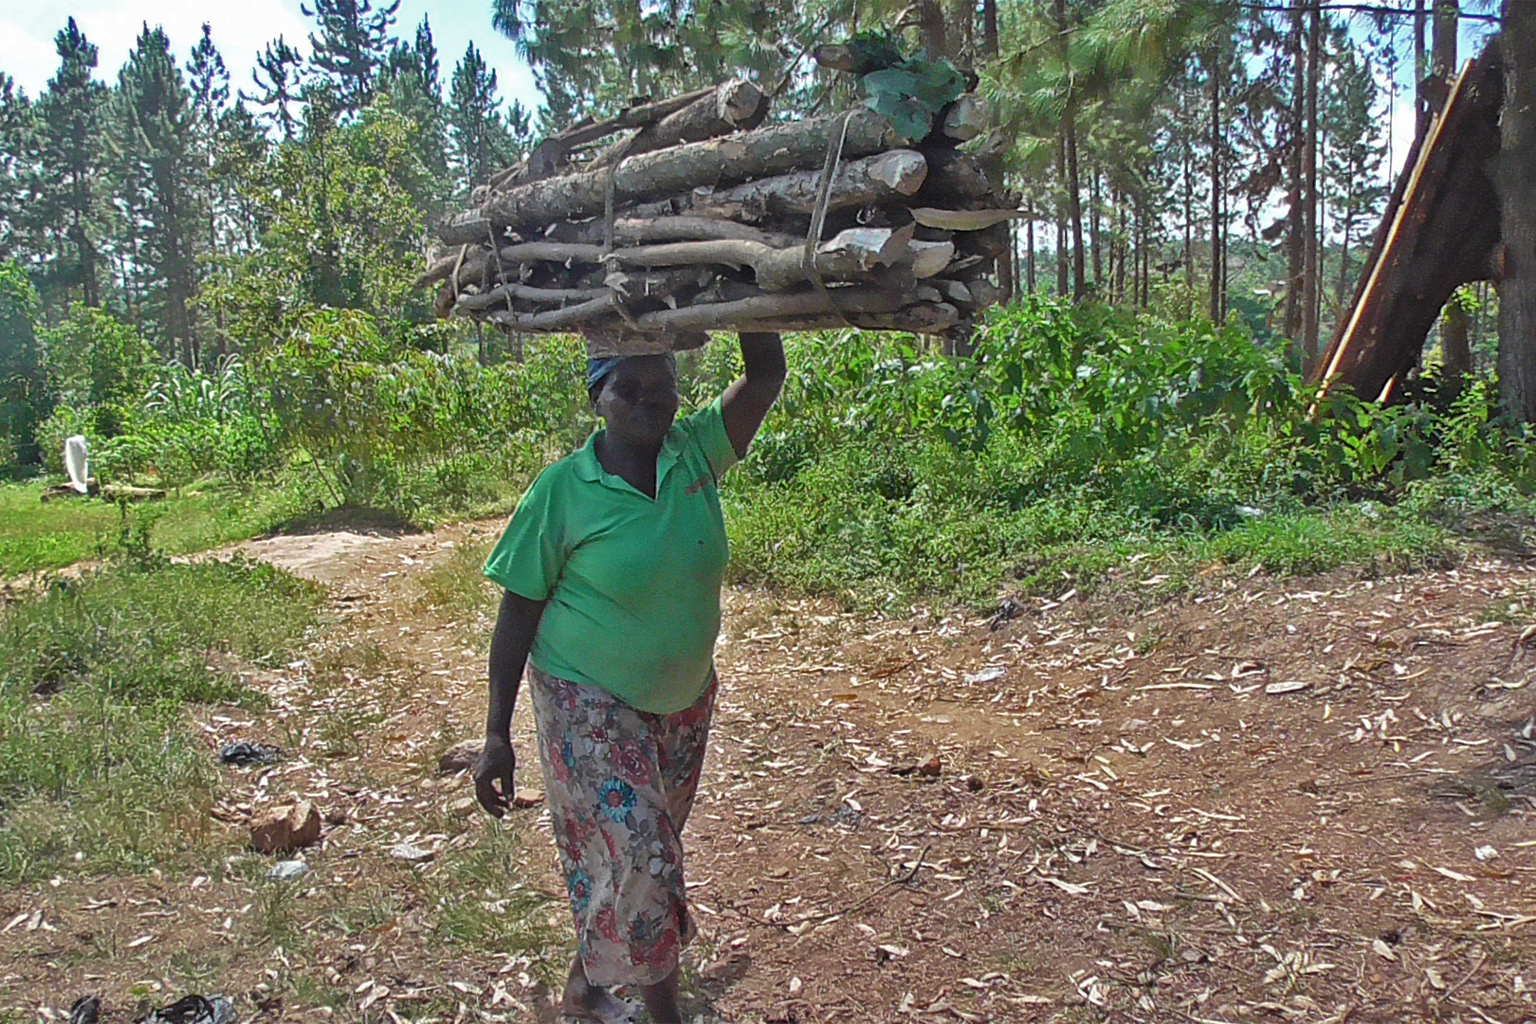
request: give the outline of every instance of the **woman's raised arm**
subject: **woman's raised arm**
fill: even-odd
[[[787,368],[781,336],[776,333],[741,333],[739,339],[745,373],[727,389],[722,397],[722,412],[727,434],[738,457],[745,457],[748,448],[782,389],[787,372]]]

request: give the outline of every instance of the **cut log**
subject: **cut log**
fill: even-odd
[[[809,279],[802,247],[779,249],[748,240],[727,239],[710,241],[683,242],[618,249],[605,254],[600,246],[572,243],[532,242],[503,247],[501,254],[505,262],[596,263],[610,261],[624,265],[646,267],[685,266],[707,266],[752,267],[759,286],[769,291],[782,291]],[[847,280],[878,265],[892,263],[906,250],[910,229],[903,234],[889,229],[850,229],[818,247],[814,261],[816,272],[826,280]]]
[[[956,249],[952,242],[927,242],[914,240],[909,244],[910,262],[903,261],[902,265],[909,268],[913,278],[924,279],[935,276],[947,268],[953,259]]]
[[[776,319],[802,315],[818,315],[827,311],[827,301],[819,291],[810,290],[793,293],[766,294],[733,302],[691,306],[648,313],[636,318],[642,330],[661,332],[680,330],[719,330],[744,321]],[[830,289],[828,293],[839,311],[846,313],[887,313],[896,311],[902,304],[901,294],[893,290],[874,286],[853,286]]]
[[[508,298],[532,305],[547,305],[551,306],[588,301],[606,296],[610,290],[605,288],[558,289],[554,288],[538,288],[515,284],[503,284],[482,294],[461,295],[457,302],[457,310],[476,313],[506,302]]]
[[[968,93],[963,95],[945,110],[940,126],[941,132],[948,138],[963,142],[979,136],[987,129],[990,119],[990,110],[986,100],[973,93]]]
[[[723,83],[706,95],[677,111],[640,129],[633,137],[611,148],[589,165],[589,169],[604,167],[613,162],[685,143],[696,142],[757,127],[767,115],[769,106],[760,89],[753,83],[738,79]]]
[[[457,280],[461,289],[471,284],[482,285],[489,283],[487,275],[490,271],[491,253],[487,247],[472,247],[461,256],[460,250],[457,246],[452,252],[433,261],[426,272],[415,281],[415,287],[420,288],[444,281],[449,281],[454,275],[455,267],[458,271]]]
[[[844,115],[777,125],[750,133],[693,143],[642,155],[612,168],[613,200],[620,205],[630,205],[650,195],[686,192],[702,185],[784,173],[819,165],[826,155],[828,139]],[[557,220],[595,216],[603,210],[611,173],[605,168],[521,185],[490,198],[479,210],[447,219],[438,234],[449,245],[480,241],[490,227],[516,229]],[[851,160],[897,147],[903,141],[885,120],[872,111],[857,109],[848,114],[842,153]]]
[[[674,216],[665,215],[649,219],[627,217],[615,221],[613,242],[626,245],[686,241],[699,241],[732,239],[753,241],[780,248],[803,242],[803,237],[767,230],[733,221],[704,216]],[[589,221],[556,223],[546,236],[546,240],[599,245],[603,243],[604,225],[600,217]]]
[[[773,176],[728,188],[702,187],[684,195],[657,202],[639,204],[625,215],[639,219],[689,213],[701,216],[758,223],[779,216],[808,216],[813,212],[820,184],[820,169]],[[896,150],[839,164],[827,200],[828,211],[864,206],[898,196],[913,196],[922,186],[927,174],[927,161],[919,152],[908,150]]]
[[[843,329],[851,325],[861,329],[876,331],[894,331],[919,334],[940,334],[952,328],[965,320],[959,310],[948,304],[912,306],[889,313],[874,314],[850,313],[844,318],[828,315],[768,319],[740,323],[731,329],[741,332],[761,331],[786,333]]]
[[[1364,400],[1389,400],[1394,385],[1419,358],[1426,337],[1455,288],[1489,276],[1488,254],[1499,244],[1498,192],[1487,171],[1500,151],[1500,112],[1503,100],[1503,63],[1497,39],[1457,77],[1444,109],[1435,119],[1414,159],[1405,167],[1353,305],[1312,374],[1312,382],[1323,384],[1320,394],[1345,386]]]
[[[928,171],[925,183],[919,195],[930,206],[952,206],[957,202],[978,201],[997,197],[1000,192],[999,186],[984,170],[976,159],[965,153],[949,149],[931,149],[926,152]]]
[[[614,117],[600,122],[577,125],[553,137],[568,151],[580,148],[623,130],[640,128],[665,118],[714,93],[717,87],[706,87],[674,97],[653,102],[637,103]]]
[[[950,210],[931,208],[914,208],[911,212],[917,223],[926,227],[965,232],[980,231],[1014,219],[1025,219],[1029,216],[1025,211],[1012,209],[966,210]]]

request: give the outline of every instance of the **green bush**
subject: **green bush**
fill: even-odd
[[[1275,572],[1311,573],[1342,566],[1415,565],[1446,558],[1458,520],[1474,509],[1499,510],[1506,542],[1524,543],[1506,513],[1536,507],[1536,450],[1527,433],[1498,423],[1489,385],[1474,385],[1446,410],[1420,404],[1381,408],[1342,394],[1319,398],[1240,327],[1165,321],[1128,312],[1030,301],[993,313],[969,359],[947,359],[910,338],[845,331],[794,339],[790,351],[791,379],[746,465],[727,484],[735,575],[742,578],[869,603],[926,595],[986,602],[1003,586],[1047,593],[1099,582],[1132,552],[1166,554],[1187,568],[1200,561],[1260,564]]]

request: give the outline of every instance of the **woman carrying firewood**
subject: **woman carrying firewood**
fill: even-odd
[[[590,360],[588,383],[593,408],[605,422],[582,449],[545,469],[525,495],[484,569],[505,591],[491,644],[486,742],[474,772],[478,800],[490,814],[501,818],[513,799],[515,762],[509,727],[527,661],[546,796],[575,923],[577,946],[562,1004],[566,1014],[601,1020],[621,1009],[613,988],[636,988],[657,1024],[680,1021],[677,964],[695,929],[687,908],[680,836],[698,787],[717,688],[712,656],[720,624],[719,595],[728,554],[717,482],[746,452],[783,385],[787,366],[778,334],[741,334],[739,339],[745,372],[714,403],[675,423],[679,402],[675,359],[671,354]]]

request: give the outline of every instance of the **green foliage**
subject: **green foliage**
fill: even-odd
[[[444,510],[482,507],[505,499],[509,488],[527,484],[550,451],[567,447],[578,430],[585,398],[580,386],[580,347],[566,342],[539,348],[526,362],[483,367],[462,356],[425,352],[385,337],[374,319],[355,311],[335,310],[309,313],[261,367],[261,388],[284,443],[309,457],[330,482],[337,504],[388,509],[413,519],[429,518]]]
[[[0,580],[36,570],[54,569],[110,553],[121,530],[119,509],[107,502],[83,498],[41,502],[42,483],[0,485]],[[155,543],[169,555],[191,554],[260,535],[313,512],[320,504],[319,485],[297,477],[262,488],[244,490],[228,484],[204,483],[195,490],[156,503]]]
[[[136,400],[143,387],[154,358],[153,350],[132,327],[121,322],[104,309],[76,302],[59,326],[44,329],[40,332],[49,384],[60,400],[83,406],[117,405]]]
[[[226,561],[176,565],[151,556],[114,564],[74,580],[61,582],[0,612],[0,877],[14,883],[65,872],[93,873],[169,867],[185,851],[212,838],[207,811],[218,791],[217,770],[206,746],[184,719],[186,702],[253,703],[257,697],[229,674],[208,668],[217,653],[263,663],[289,657],[313,624],[320,591],[268,566]]]
[[[896,130],[908,139],[919,140],[927,137],[939,112],[966,91],[966,83],[959,71],[947,60],[932,61],[914,58],[863,75],[861,81],[866,97],[865,104],[887,119]]]
[[[1047,593],[1108,582],[1131,555],[1167,557],[1169,578],[1187,579],[1196,567],[1216,561],[1308,574],[1341,566],[1414,565],[1447,557],[1457,501],[1492,510],[1527,507],[1521,495],[1536,491],[1536,445],[1493,420],[1491,390],[1474,387],[1443,413],[1416,406],[1382,408],[1334,394],[1313,417],[1314,394],[1238,327],[1168,323],[1124,312],[1032,302],[993,315],[970,359],[949,360],[903,338],[847,332],[798,338],[791,352],[792,379],[747,463],[727,487],[736,575],[742,578],[878,604],[924,594],[986,603],[1003,586]]]
[[[420,270],[419,242],[425,225],[425,203],[434,187],[413,145],[414,125],[383,98],[363,111],[356,123],[338,125],[313,106],[304,139],[274,147],[240,191],[263,230],[258,249],[231,264],[218,281],[209,284],[206,302],[221,309],[230,321],[229,335],[246,352],[261,352],[291,333],[300,319],[319,307],[362,310],[385,319],[424,323],[430,319],[427,296],[412,285]]]
[[[39,460],[35,433],[38,424],[50,411],[52,403],[42,362],[42,353],[33,327],[41,308],[37,293],[19,264],[12,260],[0,262],[0,443],[6,450],[0,454],[0,476],[21,464],[34,464]]]

